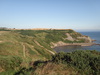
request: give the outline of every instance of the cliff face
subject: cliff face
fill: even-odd
[[[65,34],[67,38],[64,39],[71,41],[69,42],[71,43],[67,42],[65,43],[64,41],[60,41],[56,43],[51,42],[53,43],[50,44],[54,45],[50,47],[53,48],[59,46],[71,45],[75,45],[86,46],[90,46],[96,44],[94,43],[93,42],[93,38],[92,40],[89,36],[81,35],[82,34],[77,33],[76,31],[75,34],[74,32],[72,36],[72,34],[71,33],[67,33]],[[80,35],[78,35],[76,37],[73,37],[73,35],[75,36],[76,34],[78,34]],[[81,42],[80,43],[80,41],[81,41]]]

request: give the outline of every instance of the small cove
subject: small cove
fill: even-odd
[[[81,47],[83,46],[79,46],[75,45],[77,46],[67,45],[69,46],[62,46],[56,47],[53,49],[57,52],[71,52],[77,50],[95,50],[100,51],[100,45],[87,46]],[[97,40],[93,42],[96,42],[94,43],[100,44],[100,34],[99,36],[100,32],[80,32],[81,34],[86,35],[92,38],[93,39]]]

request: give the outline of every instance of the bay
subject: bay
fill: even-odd
[[[100,45],[94,45],[92,46],[87,46],[83,47],[79,46],[64,46],[56,47],[53,49],[57,52],[71,52],[77,50],[95,50],[100,51]],[[86,35],[90,37],[95,40],[97,41],[94,41],[95,43],[100,44],[100,32],[78,32],[84,35]]]

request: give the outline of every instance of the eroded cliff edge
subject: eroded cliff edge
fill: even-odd
[[[74,31],[74,33],[67,33],[65,34],[67,38],[65,38],[65,40],[69,40],[71,42],[67,43],[63,41],[60,41],[55,43],[51,42],[52,46],[50,47],[53,48],[59,46],[73,45],[85,46],[89,46],[97,44],[92,42],[96,40],[90,38],[89,36],[83,35]],[[76,34],[76,38],[75,36]]]

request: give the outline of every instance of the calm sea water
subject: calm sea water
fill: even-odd
[[[95,45],[91,46],[87,46],[83,47],[79,46],[67,46],[57,47],[53,49],[57,52],[61,52],[61,51],[65,52],[69,52],[77,50],[95,50],[100,51],[100,45]],[[91,38],[97,40],[93,42],[100,44],[100,32],[78,32],[84,35],[90,36]]]

